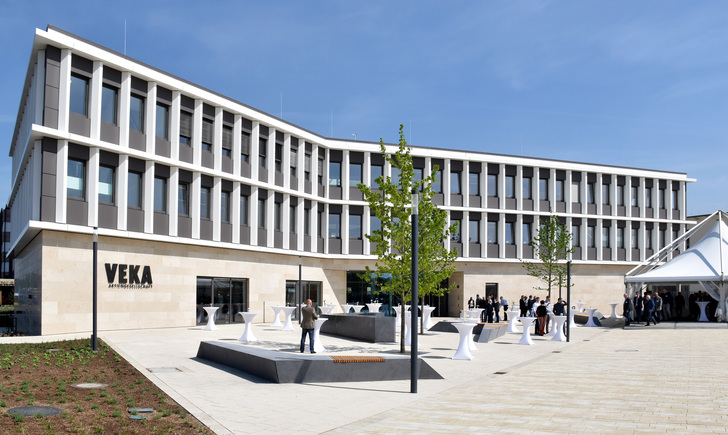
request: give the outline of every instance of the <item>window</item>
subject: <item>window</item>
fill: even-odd
[[[526,245],[530,245],[531,243],[531,223],[523,223],[522,226],[522,232],[523,244]]]
[[[266,229],[266,200],[262,198],[258,198],[258,227],[262,229]]]
[[[555,185],[555,200],[561,202],[565,201],[564,200],[564,180],[556,180]]]
[[[579,203],[580,201],[580,182],[578,181],[572,181],[571,188],[571,202],[574,203]]]
[[[624,198],[624,185],[617,185],[616,197],[617,205],[619,206],[623,206],[625,205]]]
[[[587,203],[590,204],[595,204],[595,183],[591,182],[587,182]]]
[[[323,185],[323,175],[324,163],[324,159],[322,155],[319,155],[318,160],[318,164],[317,168],[318,170],[317,174],[318,182],[319,185]],[[318,234],[322,234],[324,233],[320,233]]]
[[[293,178],[297,177],[298,159],[297,154],[298,156],[298,152],[296,148],[291,148],[290,153],[290,174]]]
[[[212,153],[213,148],[214,132],[214,121],[206,119],[202,119],[202,135],[201,140],[202,146],[202,150]]]
[[[469,220],[469,241],[472,243],[480,243],[479,235],[479,224],[480,222],[475,220],[471,220],[470,222]]]
[[[184,216],[189,216],[189,184],[181,182],[178,185],[178,214]]]
[[[453,194],[461,194],[461,190],[460,177],[461,173],[459,172],[451,172],[450,177],[450,193]],[[472,175],[476,175],[477,178],[477,174],[471,174],[471,181],[472,179]],[[477,186],[477,181],[476,184]]]
[[[108,85],[103,85],[102,89],[101,108],[101,120],[113,124],[117,124],[118,91],[117,89]]]
[[[631,231],[631,248],[634,249],[639,249],[639,232],[637,228],[632,228]]]
[[[304,207],[304,235],[306,236],[310,236],[310,218],[311,210],[309,209],[305,209]]]
[[[166,212],[166,178],[156,177],[154,179],[154,211],[162,212]]]
[[[274,230],[279,231],[281,231],[281,203],[277,202],[274,202],[274,216],[273,214],[274,220]]]
[[[672,190],[672,208],[673,210],[677,210],[679,205],[679,191],[677,190]]]
[[[341,162],[329,162],[329,185],[334,186],[341,186]]]
[[[311,154],[307,153],[305,154],[304,163],[304,176],[305,180],[310,181],[311,179],[311,167],[312,159]]]
[[[452,242],[459,243],[461,242],[461,221],[458,219],[451,219],[450,221],[450,225],[451,229],[453,229],[450,235],[450,238]]]
[[[352,239],[362,239],[362,216],[357,214],[353,214],[349,216],[349,237]]]
[[[220,215],[221,222],[228,223],[230,222],[230,192],[222,191],[220,201],[220,205],[221,217]]]
[[[572,246],[575,247],[579,247],[581,246],[580,237],[580,226],[578,225],[572,225],[571,229],[572,239]]]
[[[208,187],[201,187],[200,192],[200,218],[205,219],[210,219],[211,202],[211,189]]]
[[[638,187],[636,186],[632,186],[631,189],[631,206],[635,207],[639,206],[638,195]]]
[[[497,195],[498,190],[497,179],[497,175],[493,174],[488,174],[487,181],[487,186],[488,196],[492,197],[496,197]]]
[[[85,199],[85,162],[83,161],[69,158],[67,166],[68,173],[67,176],[67,196],[81,199]]]
[[[532,182],[532,178],[530,177],[524,177],[522,181],[523,181],[523,199],[532,199],[532,188],[531,184]]]
[[[509,245],[511,245],[515,244],[515,240],[514,223],[510,222],[506,222],[505,225],[505,243]]]
[[[130,128],[137,131],[144,132],[144,97],[138,96],[132,94],[130,98]]]
[[[433,193],[442,193],[442,171],[438,169],[438,170],[434,171],[435,173],[435,178],[432,185],[432,189]]]
[[[274,167],[276,172],[282,172],[282,161],[283,145],[281,144],[275,144],[275,145]]]
[[[652,207],[652,188],[648,187],[645,190],[645,207],[649,208]]]
[[[610,227],[602,227],[602,247],[605,248],[610,248]]]
[[[590,249],[591,248],[595,247],[595,227],[593,226],[588,226],[587,229],[587,245]]]
[[[192,130],[193,122],[193,116],[189,113],[181,110],[180,115],[180,143],[186,145],[191,145]]]
[[[390,179],[392,184],[396,186],[399,184],[400,172],[401,172],[399,168],[393,167],[391,169],[391,175]]]
[[[469,173],[469,195],[480,195],[479,184],[480,174],[478,173],[471,173],[473,172]]]
[[[114,185],[115,175],[115,170],[113,167],[103,166],[99,166],[99,185],[98,189],[99,193],[99,202],[110,203],[115,203],[115,191]]]
[[[328,232],[329,238],[335,238],[337,239],[341,237],[341,215],[337,213],[330,213],[328,221],[329,221],[329,230]]]
[[[549,200],[548,185],[548,179],[539,179],[539,196],[540,200],[547,201]]]
[[[665,205],[666,195],[665,189],[659,189],[658,194],[658,202],[659,208],[664,209],[665,209]]]
[[[165,139],[169,138],[168,130],[169,124],[169,107],[163,104],[158,103],[156,107],[156,136]]]
[[[351,163],[349,169],[350,169],[349,180],[349,184],[351,187],[355,187],[362,182],[362,165],[357,163]]]
[[[246,132],[241,132],[241,161],[244,162],[249,163],[250,147],[250,134]]]
[[[648,228],[646,229],[645,230],[645,237],[646,249],[650,250],[653,249],[652,234],[652,229]]]
[[[372,165],[371,168],[370,184],[371,188],[375,189],[379,189],[379,185],[376,180],[383,174],[383,167],[380,165]]]
[[[487,243],[492,244],[497,244],[497,222],[495,221],[488,221],[487,230]]]
[[[289,208],[289,232],[292,233],[296,233],[297,215],[297,206],[292,204]]]
[[[88,116],[88,93],[89,79],[74,74],[71,76],[70,97],[70,111],[86,116]]]
[[[666,244],[666,230],[661,228],[658,232],[658,248],[664,248]]]
[[[142,174],[140,173],[130,171],[128,174],[128,192],[127,203],[128,207],[141,208],[142,202],[142,186]]]
[[[232,154],[233,136],[233,128],[227,125],[223,125],[222,132],[222,156],[225,157],[231,158]]]
[[[617,227],[617,231],[616,235],[617,241],[617,248],[620,249],[624,249],[625,247],[625,239],[624,241],[625,233],[625,228],[621,227]]]
[[[381,230],[381,219],[376,216],[372,215],[370,218],[370,234],[374,234],[375,231],[377,231]]]
[[[513,176],[507,175],[505,178],[505,194],[507,198],[515,198],[515,177]]]
[[[602,184],[602,196],[601,200],[603,205],[609,205],[610,203],[610,185],[608,184]]]
[[[258,152],[259,156],[259,163],[260,168],[266,168],[267,152],[267,140],[263,138],[259,138],[259,148]]]
[[[249,225],[249,195],[240,195],[240,224],[245,226]]]

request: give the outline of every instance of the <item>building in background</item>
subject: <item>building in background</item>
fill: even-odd
[[[304,297],[320,303],[366,302],[378,296],[357,275],[375,260],[365,235],[378,226],[356,185],[392,173],[375,143],[327,138],[51,26],[36,33],[10,151],[13,163],[9,255],[14,260],[18,329],[36,335],[92,330],[92,233],[98,228],[99,330],[190,326],[207,321],[202,306],[217,305],[218,322],[240,322],[237,312],[249,309],[261,313],[255,321],[272,322],[272,305],[293,304],[300,266],[302,273]],[[431,300],[440,316],[457,316],[470,296],[499,293],[514,301],[522,294],[534,294],[535,281],[526,275],[520,261],[534,258],[530,242],[542,219],[555,212],[574,233],[574,297],[606,310],[608,302],[621,300],[624,273],[687,230],[686,183],[693,181],[683,173],[413,146],[412,153],[419,177],[438,167],[435,199],[461,230],[443,243],[460,254],[449,295]],[[380,296],[386,307],[399,302]]]

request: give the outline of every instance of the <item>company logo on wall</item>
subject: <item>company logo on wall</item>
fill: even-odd
[[[121,264],[115,264],[105,263],[105,268],[108,284],[108,288],[137,289],[141,289],[152,288],[153,283],[151,270],[150,266],[131,265]]]

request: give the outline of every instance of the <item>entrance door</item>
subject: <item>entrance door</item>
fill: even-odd
[[[312,299],[312,306],[315,308],[320,305],[322,296],[322,283],[313,281],[301,281],[302,292],[301,303],[305,303],[307,299]],[[298,284],[297,280],[286,281],[286,293],[285,298],[286,306],[297,306],[296,289]],[[297,318],[297,309],[293,315],[293,319]]]
[[[215,313],[215,322],[223,324],[230,323],[242,323],[242,317],[236,314],[241,311],[247,311],[248,303],[248,280],[243,278],[225,278],[197,277],[197,307],[196,320],[198,324],[203,324],[207,322],[207,313],[202,307],[214,306],[219,308]]]

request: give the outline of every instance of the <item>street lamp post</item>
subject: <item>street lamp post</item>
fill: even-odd
[[[567,310],[566,314],[567,314],[566,328],[567,342],[570,342],[570,330],[571,318],[570,314],[571,308],[571,261],[570,258],[567,262]]]
[[[412,195],[412,262],[411,268],[412,270],[411,311],[412,311],[410,328],[411,332],[411,393],[417,393],[417,389],[418,367],[417,363],[418,355],[418,336],[417,332],[418,322],[418,314],[417,310],[418,306],[418,234],[418,214],[419,198],[417,190],[413,188]]]
[[[98,237],[98,228],[94,226],[93,233],[93,269],[92,278],[93,282],[92,287],[92,308],[93,312],[92,316],[93,320],[92,331],[92,347],[93,351],[97,351],[98,347],[97,324],[97,277]]]

